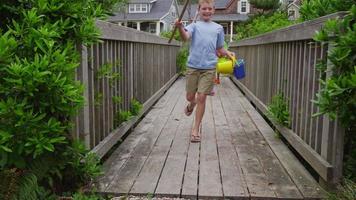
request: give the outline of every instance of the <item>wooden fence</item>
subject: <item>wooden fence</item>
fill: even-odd
[[[100,38],[103,42],[90,46],[81,46],[82,61],[80,66],[77,71],[77,79],[81,81],[85,86],[84,95],[86,102],[84,107],[80,112],[79,116],[75,120],[75,127],[73,131],[74,137],[85,141],[86,146],[101,157],[105,155],[121,138],[169,87],[174,82],[177,77],[176,57],[181,44],[174,41],[170,44],[164,39],[151,34],[120,26],[98,20],[97,25],[100,29],[102,34]],[[121,111],[128,111],[130,108],[130,101],[134,98],[144,105],[143,111],[138,115],[123,123],[119,124],[117,115]],[[122,102],[118,102],[121,96]]]
[[[324,78],[316,68],[317,63],[321,60],[327,60],[327,55],[330,48],[326,45],[314,42],[312,39],[316,31],[320,29],[327,19],[345,16],[344,13],[338,13],[292,26],[252,38],[246,39],[230,45],[239,58],[243,58],[246,63],[246,77],[242,80],[233,79],[250,100],[263,112],[267,113],[267,106],[271,103],[272,97],[278,93],[282,92],[288,100],[291,119],[291,128],[282,127],[276,124],[276,128],[291,145],[312,167],[321,177],[320,182],[334,183],[338,182],[342,174],[343,142],[344,132],[337,122],[329,120],[328,116],[312,117],[313,114],[318,112],[318,108],[311,100],[316,99],[316,94],[321,87],[319,79]]]

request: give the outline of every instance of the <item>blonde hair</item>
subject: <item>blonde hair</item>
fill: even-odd
[[[199,0],[198,4],[199,2],[199,5],[203,3],[210,3],[208,4],[212,3],[210,4],[215,4],[215,0]]]

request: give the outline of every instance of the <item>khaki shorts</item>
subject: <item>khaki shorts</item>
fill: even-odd
[[[186,91],[189,92],[196,92],[206,94],[210,94],[211,90],[213,89],[215,73],[215,69],[199,69],[187,68],[186,77]]]

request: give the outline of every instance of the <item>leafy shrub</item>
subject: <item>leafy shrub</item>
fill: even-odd
[[[356,184],[353,182],[347,179],[345,179],[342,185],[339,185],[337,189],[338,189],[338,191],[333,193],[329,193],[328,196],[328,200],[352,200],[356,199]]]
[[[140,102],[135,99],[132,99],[130,103],[130,110],[131,114],[135,116],[139,114],[143,107],[143,106]]]
[[[183,45],[180,49],[177,56],[177,65],[179,69],[179,73],[181,74],[185,72],[187,67],[188,66],[186,66],[189,54],[189,49],[187,45]]]
[[[285,99],[283,93],[279,93],[273,97],[271,103],[268,107],[268,113],[269,117],[270,117],[279,124],[283,126],[290,127],[290,115],[288,107],[288,104]]]
[[[345,11],[349,10],[352,5],[356,4],[356,0],[304,0],[300,8],[300,12],[301,20],[304,21],[313,19],[333,13],[340,11]]]
[[[289,20],[287,14],[284,12],[274,12],[274,13],[266,15],[258,15],[252,18],[238,26],[237,27],[237,34],[234,39],[238,40],[250,37],[268,32],[281,28],[288,26],[293,24],[293,22]]]
[[[352,180],[356,182],[356,161],[354,156],[356,155],[356,138],[355,134],[356,128],[356,58],[356,50],[355,46],[356,42],[356,5],[353,5],[350,10],[349,14],[342,19],[334,19],[326,22],[323,29],[315,35],[314,39],[317,41],[328,44],[330,48],[327,57],[330,63],[328,67],[326,62],[319,63],[320,68],[324,79],[320,81],[322,86],[314,103],[319,107],[320,113],[316,113],[315,115],[327,114],[332,119],[338,119],[346,129],[344,153],[344,165],[345,175]],[[326,77],[327,72],[331,77]]]
[[[160,33],[160,36],[165,38],[170,39],[171,35],[172,37],[173,31],[164,31]],[[180,36],[178,29],[175,33],[175,34],[173,38],[174,39],[178,41],[182,41],[182,40]]]
[[[117,113],[116,120],[118,124],[121,124],[123,122],[127,121],[133,116],[131,112],[129,111],[120,111]]]
[[[81,181],[87,181],[97,174],[95,160],[92,155],[88,155],[79,148],[75,148],[76,144],[71,138],[70,133],[72,126],[71,118],[76,115],[79,108],[83,105],[84,101],[82,94],[83,86],[75,80],[75,71],[80,62],[76,44],[91,44],[98,41],[99,32],[95,25],[95,19],[104,17],[109,10],[103,10],[99,1],[90,0],[86,1],[32,0],[7,0],[1,2],[0,7],[0,126],[0,171],[6,171],[13,170],[21,174],[9,190],[15,191],[11,194],[19,199],[41,199],[45,190],[60,193],[67,189],[76,190]],[[73,162],[79,160],[87,160],[83,163]],[[32,192],[26,197],[22,196],[27,192]],[[106,3],[115,1],[101,0]],[[76,186],[66,188],[65,186]],[[1,187],[5,184],[1,182]]]

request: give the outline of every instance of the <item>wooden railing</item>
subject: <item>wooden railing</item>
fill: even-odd
[[[84,107],[80,112],[79,116],[75,120],[75,127],[73,131],[73,136],[85,141],[86,146],[101,157],[114,145],[118,142],[121,138],[169,87],[177,77],[176,57],[181,44],[174,42],[168,44],[167,40],[148,33],[137,31],[132,29],[101,21],[97,21],[97,25],[100,29],[102,33],[100,38],[103,42],[90,46],[81,46],[82,61],[80,66],[77,71],[77,79],[81,81],[85,86],[84,95],[86,102]],[[121,124],[117,123],[117,116],[120,111],[125,111],[129,110],[130,102],[134,98],[144,105],[143,111],[140,114]],[[115,101],[118,97],[122,97],[122,104]],[[114,75],[117,73],[120,74],[120,78]],[[111,70],[108,66],[113,66]],[[102,69],[106,66],[107,70]]]
[[[337,122],[329,120],[328,116],[311,117],[320,110],[312,101],[321,87],[319,79],[324,78],[320,74],[316,67],[318,61],[322,60],[326,61],[329,47],[323,44],[317,43],[312,39],[316,31],[320,29],[327,19],[345,16],[344,13],[338,13],[292,26],[252,38],[246,39],[230,45],[239,58],[245,59],[247,76],[242,80],[233,79],[250,100],[263,112],[267,113],[267,106],[271,103],[272,97],[278,93],[282,92],[288,100],[291,119],[291,128],[286,128],[276,124],[276,128],[299,154],[311,165],[321,178],[320,182],[337,183],[342,175],[343,137],[344,132]]]

